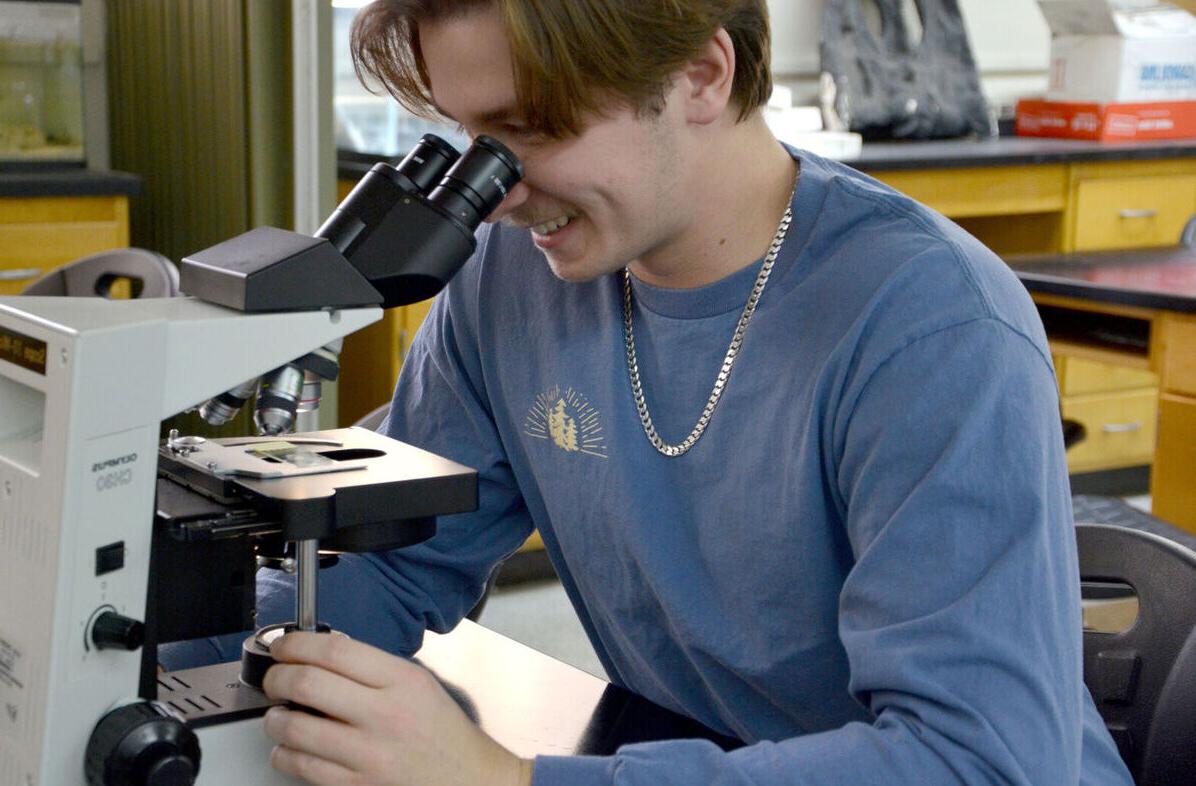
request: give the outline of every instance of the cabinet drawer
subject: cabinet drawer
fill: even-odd
[[[1077,186],[1075,212],[1075,251],[1081,251],[1173,245],[1177,243],[1184,224],[1196,211],[1196,176],[1189,175],[1081,180]]]
[[[1070,396],[1122,391],[1139,391],[1144,388],[1153,388],[1158,386],[1158,377],[1151,371],[1095,361],[1077,357],[1056,356],[1056,367],[1062,395]]]
[[[1063,397],[1061,404],[1063,417],[1081,422],[1087,431],[1086,438],[1068,451],[1068,465],[1071,472],[1085,472],[1150,463],[1154,453],[1157,431],[1157,389],[1151,388],[1145,390],[1108,394]]]
[[[127,227],[113,222],[82,222],[67,224],[0,224],[0,269],[39,267],[49,269],[70,261],[107,249],[127,246]]]
[[[1036,164],[1038,165],[941,169],[870,171],[869,174],[905,194],[953,219],[970,217],[1024,215],[1058,212],[1067,207],[1068,169],[1063,164]]]

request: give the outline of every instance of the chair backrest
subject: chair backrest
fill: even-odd
[[[1076,526],[1081,581],[1123,583],[1131,586],[1138,598],[1138,617],[1128,629],[1115,633],[1083,632],[1084,679],[1138,786],[1192,782],[1196,777],[1196,558],[1196,553],[1174,542],[1150,533],[1121,526],[1081,524]]]
[[[1192,215],[1181,232],[1180,241],[1180,245],[1196,248],[1196,215]]]
[[[145,298],[178,296],[179,292],[179,277],[177,269],[167,258],[155,252],[138,248],[122,248],[100,252],[74,261],[52,271],[23,290],[22,295],[59,296],[108,297],[117,281],[128,280],[132,287],[131,296]]]
[[[363,416],[352,425],[375,431],[379,430],[389,413],[391,403],[387,402]]]

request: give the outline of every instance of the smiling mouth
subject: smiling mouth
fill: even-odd
[[[549,236],[568,225],[572,221],[573,216],[563,216],[552,220],[530,226],[530,230],[535,234],[542,236]]]

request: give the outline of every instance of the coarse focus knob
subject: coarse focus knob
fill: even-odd
[[[144,626],[142,622],[122,615],[114,611],[106,611],[96,617],[91,630],[90,639],[97,649],[114,649],[135,650],[141,647],[144,641]]]
[[[199,772],[201,756],[198,739],[193,731],[158,702],[141,701],[117,708],[103,717],[92,732],[86,751],[85,772],[89,786],[192,786]]]

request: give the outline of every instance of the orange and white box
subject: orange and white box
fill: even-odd
[[[1156,140],[1196,138],[1196,100],[1135,103],[1102,103],[1068,102],[1033,99],[1018,100],[1016,112],[1016,135],[1021,136],[1052,137],[1103,141]]]

